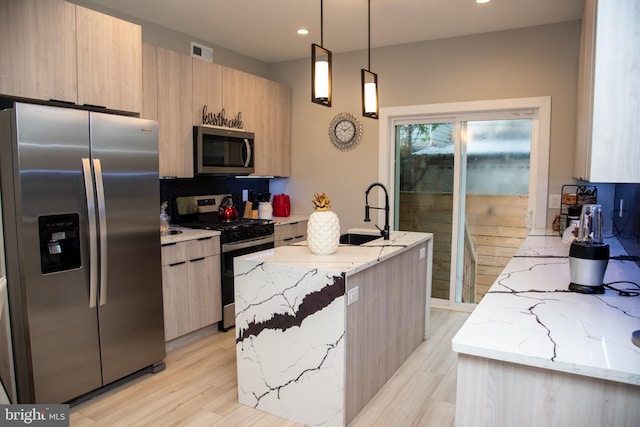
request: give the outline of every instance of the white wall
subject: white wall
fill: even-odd
[[[551,140],[549,184],[550,192],[559,194],[562,185],[575,182],[571,179],[575,138],[576,100],[580,21],[571,22],[374,49],[371,54],[371,71],[378,73],[380,105],[384,107],[479,100],[547,96],[552,96]],[[272,193],[287,192],[292,198],[292,213],[309,214],[314,209],[311,200],[315,192],[325,192],[333,199],[332,209],[339,215],[342,229],[371,225],[362,221],[364,215],[365,189],[378,178],[378,121],[362,117],[364,128],[363,142],[354,151],[342,152],[333,147],[328,138],[328,124],[340,112],[351,112],[361,117],[360,96],[360,69],[367,66],[366,51],[333,55],[333,105],[331,109],[310,103],[310,58],[271,65],[270,77],[292,87],[292,151],[291,178],[273,181]],[[548,212],[549,227],[556,210]]]

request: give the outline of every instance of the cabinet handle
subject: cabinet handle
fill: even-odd
[[[212,236],[208,236],[210,237],[205,237],[199,238],[196,240],[200,241],[209,240],[213,238]]]
[[[288,238],[284,238],[283,241],[287,241],[295,239],[293,238],[295,237],[290,237]]]
[[[164,247],[177,245],[177,242],[172,243],[163,244],[160,246]]]
[[[183,261],[182,262],[172,263],[174,264],[169,264],[169,267],[172,267],[184,264],[187,262]]]
[[[299,235],[295,237],[296,239],[303,238],[304,238],[304,235]]]
[[[198,258],[190,260],[190,262],[194,262],[201,261],[205,259],[205,257],[202,257]]]

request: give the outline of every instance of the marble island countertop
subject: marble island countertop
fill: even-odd
[[[309,250],[307,241],[292,244],[292,245],[279,247],[275,250],[267,250],[243,256],[246,259],[257,260],[277,265],[284,265],[321,270],[329,272],[342,273],[347,277],[395,255],[399,252],[417,245],[433,237],[432,233],[425,233],[402,231],[391,231],[389,240],[385,240],[381,237],[370,242],[357,246],[345,244],[340,244],[335,253],[328,255],[315,255]]]
[[[530,235],[451,342],[453,350],[465,354],[636,385],[640,385],[640,348],[631,343],[632,332],[640,328],[640,297],[625,297],[608,288],[604,295],[589,295],[570,292],[568,286],[570,279],[568,259],[569,245],[563,243],[557,234],[548,233],[541,235]],[[630,260],[616,239],[609,239],[611,254],[605,277],[605,285],[621,280],[640,282],[640,268]],[[625,283],[611,285],[619,289],[633,289],[632,285]]]

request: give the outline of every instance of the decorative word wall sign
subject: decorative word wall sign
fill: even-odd
[[[233,118],[229,119],[225,117],[225,110],[223,109],[217,113],[207,112],[207,105],[204,105],[202,112],[202,124],[207,125],[220,126],[232,128],[243,129],[243,123],[241,117],[241,112],[238,112],[237,116]]]

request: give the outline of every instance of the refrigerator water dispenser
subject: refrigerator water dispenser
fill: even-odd
[[[79,226],[79,215],[76,213],[72,214],[62,214],[42,216],[38,217],[40,242],[41,268],[42,273],[46,274],[79,268],[81,264]]]

